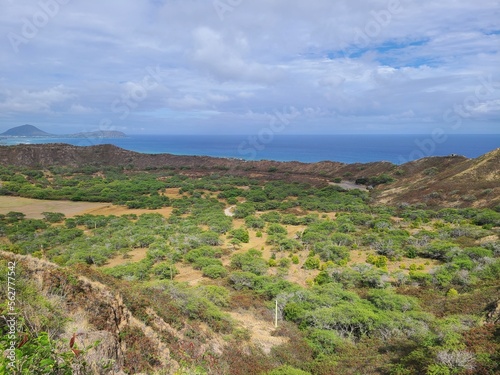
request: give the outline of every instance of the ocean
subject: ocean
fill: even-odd
[[[347,163],[383,161],[387,161],[398,164],[428,156],[441,156],[455,154],[474,158],[500,147],[500,134],[488,135],[475,135],[443,135],[439,137],[433,137],[429,135],[285,135],[264,136],[222,135],[131,135],[126,138],[116,139],[28,138],[8,138],[0,139],[0,144],[5,145],[24,143],[36,144],[43,143],[65,143],[81,146],[87,146],[101,144],[112,144],[128,150],[149,154],[166,153],[181,155],[198,155],[255,160],[298,161],[304,162],[335,161]]]

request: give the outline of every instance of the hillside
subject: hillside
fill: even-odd
[[[494,207],[500,203],[500,148],[474,159],[467,159],[463,157],[441,157],[427,158],[408,163],[399,167],[395,173],[397,181],[380,189],[376,194],[377,200],[383,203],[394,204],[403,202],[412,203],[424,203],[430,206],[464,207],[468,206],[477,207]]]
[[[473,160],[462,158],[429,158],[395,168],[386,162],[349,166],[339,163],[246,163],[239,160],[142,155],[108,146],[81,148],[64,145],[1,148],[2,161],[18,163],[22,166],[0,164],[0,192],[4,206],[0,214],[0,294],[8,297],[0,306],[0,315],[16,317],[0,321],[0,362],[0,373],[6,373],[11,360],[20,370],[14,373],[62,375],[78,374],[121,375],[129,374],[182,375],[419,375],[423,374],[490,375],[500,372],[500,344],[497,339],[500,320],[500,209],[430,207],[403,189],[423,183],[430,188],[444,183],[437,178],[474,187],[475,179],[496,182],[496,151]],[[389,196],[399,183],[406,204],[381,204]],[[358,190],[352,180],[335,179],[340,170],[375,188]],[[146,166],[137,168],[121,156]],[[94,165],[83,162],[88,151],[88,156]],[[147,160],[164,163],[146,165]]]
[[[382,204],[424,203],[430,206],[477,207],[494,207],[500,203],[500,177],[499,148],[476,159],[469,159],[459,156],[425,158],[398,166],[388,162],[359,163],[347,164],[335,162],[303,163],[299,162],[247,161],[233,159],[198,156],[180,156],[168,154],[144,154],[125,150],[112,145],[81,147],[62,144],[0,146],[0,164],[29,167],[67,166],[74,167],[89,165],[123,167],[139,170],[149,170],[170,168],[191,177],[202,176],[214,173],[238,176],[244,176],[266,180],[280,180],[311,183],[319,186],[328,184],[336,178],[351,182],[360,179],[366,179],[369,186],[371,179],[384,175],[394,182],[377,184],[372,192],[373,199]]]

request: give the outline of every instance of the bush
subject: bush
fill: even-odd
[[[221,260],[213,258],[205,257],[201,257],[196,259],[193,263],[193,268],[198,270],[202,270],[204,268],[208,266],[222,266],[222,264]]]
[[[42,212],[42,214],[47,222],[52,223],[58,223],[62,222],[65,218],[65,214],[61,213],[53,212]]]
[[[288,258],[283,258],[279,260],[279,267],[282,268],[288,269],[290,266],[292,262],[292,260]]]
[[[228,290],[224,287],[213,285],[203,285],[198,287],[198,289],[201,295],[206,298],[217,306],[222,307],[229,307],[229,299],[230,295]]]
[[[222,256],[222,252],[220,249],[209,247],[211,246],[202,246],[202,247],[194,249],[188,252],[184,257],[185,260],[192,263],[196,261],[199,258],[204,257],[215,258],[219,258]]]
[[[386,268],[387,266],[388,261],[387,257],[382,255],[380,256],[378,256],[370,254],[371,255],[368,255],[366,262],[374,265],[378,268]]]
[[[287,233],[287,229],[282,226],[278,224],[274,223],[273,223],[271,224],[270,224],[267,230],[267,233],[270,235],[279,235],[281,234],[286,235]]]
[[[288,365],[285,365],[278,368],[272,370],[265,373],[265,375],[311,375],[311,373],[292,367]]]
[[[237,271],[229,274],[229,280],[232,286],[235,290],[250,289],[254,289],[258,278],[258,276],[250,272],[245,272]]]
[[[402,295],[396,294],[389,290],[383,289],[379,289],[377,290],[373,290],[368,293],[368,300],[379,309],[383,310],[398,311],[403,312],[416,309],[418,306],[418,302],[413,298]]]
[[[266,273],[268,269],[268,263],[262,257],[262,252],[254,249],[251,249],[244,253],[234,255],[231,260],[231,267],[235,269],[239,269],[243,271],[247,271],[253,273],[257,275],[262,275]]]
[[[228,271],[221,265],[210,265],[202,268],[203,276],[205,276],[214,279],[223,278],[227,276],[228,275]]]
[[[265,221],[261,218],[260,218],[253,216],[247,216],[245,219],[245,224],[248,228],[257,229],[263,229],[265,225]]]
[[[255,214],[255,207],[253,204],[244,202],[246,203],[237,204],[234,210],[234,217],[237,218],[245,218],[248,216]]]
[[[160,279],[171,279],[176,275],[179,273],[179,272],[174,265],[165,262],[157,264],[153,268],[153,273]]]
[[[343,341],[336,332],[328,330],[316,329],[312,329],[307,336],[307,341],[308,343],[317,355],[334,355],[338,346],[342,345]]]
[[[281,216],[278,212],[274,211],[270,211],[272,212],[267,212],[261,215],[260,218],[266,222],[271,223],[279,223],[281,220]]]
[[[319,269],[320,265],[320,261],[318,258],[314,257],[308,257],[305,262],[303,266],[304,269],[312,270],[315,269]]]
[[[237,228],[239,229],[235,229],[230,232],[230,236],[244,243],[248,243],[249,241],[249,234],[247,230],[243,228]]]

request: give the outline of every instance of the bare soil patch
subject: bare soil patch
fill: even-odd
[[[165,217],[169,217],[174,208],[168,207],[153,210],[145,209],[130,209],[124,206],[119,206],[110,204],[106,204],[100,207],[91,208],[83,212],[87,214],[98,215],[113,215],[117,216],[133,214],[138,215],[138,216],[147,213],[159,213]]]
[[[194,286],[199,284],[204,279],[202,271],[193,269],[190,265],[179,263],[178,262],[175,266],[179,272],[179,274],[175,276],[174,280],[177,282],[187,282],[189,286]]]
[[[140,261],[146,257],[147,252],[147,248],[137,248],[139,249],[134,249],[130,251],[125,254],[121,254],[113,258],[109,259],[107,263],[100,268],[111,268],[116,266],[125,264],[130,263],[135,263]]]
[[[146,213],[159,213],[166,217],[171,215],[173,208],[169,207],[154,210],[144,209],[128,209],[127,207],[115,205],[109,203],[89,202],[81,202],[50,200],[41,200],[26,198],[6,196],[0,196],[0,214],[6,214],[12,211],[21,212],[25,214],[26,218],[35,219],[43,219],[42,212],[59,212],[64,214],[68,217],[72,217],[78,215],[88,214],[97,215],[115,215],[117,216],[129,214],[133,214],[140,215]]]
[[[237,312],[229,312],[230,316],[241,324],[244,328],[248,330],[251,336],[251,341],[262,348],[265,353],[269,354],[273,346],[274,347],[286,343],[288,339],[283,337],[272,336],[271,334],[275,329],[274,324],[271,320],[267,321],[262,319],[258,319],[254,313],[250,311],[241,311]]]
[[[12,211],[21,212],[25,214],[26,218],[35,219],[39,219],[43,218],[42,212],[57,212],[64,213],[68,218],[76,215],[82,214],[88,211],[102,209],[107,206],[109,206],[109,203],[78,202],[66,201],[61,201],[41,200],[17,197],[5,196],[0,196],[0,214],[5,214]]]

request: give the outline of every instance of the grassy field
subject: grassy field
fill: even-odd
[[[67,201],[53,201],[32,199],[19,197],[5,196],[0,196],[0,214],[5,214],[12,211],[25,213],[26,218],[39,219],[43,218],[42,212],[57,212],[64,213],[68,218],[79,214],[87,213],[89,211],[99,210],[109,206],[111,206],[107,203],[75,202]]]
[[[0,196],[0,214],[5,214],[12,211],[25,213],[26,218],[39,219],[43,218],[42,212],[57,212],[64,213],[66,217],[71,217],[84,214],[103,215],[114,215],[118,216],[128,214],[133,214],[140,215],[144,213],[156,212],[168,217],[172,210],[170,207],[156,210],[140,209],[129,209],[125,207],[115,205],[108,203],[78,202],[66,201],[57,201],[41,200],[18,197],[6,196]]]

